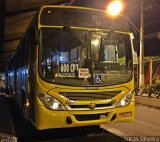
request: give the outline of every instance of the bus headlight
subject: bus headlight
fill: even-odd
[[[119,103],[118,103],[116,107],[121,107],[129,105],[131,103],[133,96],[133,92],[129,92],[126,96],[125,95]]]
[[[44,105],[45,107],[51,110],[66,110],[64,106],[57,100],[51,96],[50,96],[45,93],[40,93],[39,92],[38,97]]]

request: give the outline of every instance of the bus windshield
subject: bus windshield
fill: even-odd
[[[93,31],[76,29],[72,28],[71,31],[64,28],[41,28],[40,35],[42,39],[40,44],[39,57],[39,72],[41,77],[45,80],[52,83],[75,86],[92,86],[110,85],[122,83],[129,81],[132,77],[132,56],[131,51],[129,34],[118,32],[102,31],[104,30],[97,31]]]

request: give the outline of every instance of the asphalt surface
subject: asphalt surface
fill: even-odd
[[[106,130],[114,134],[122,137],[127,136],[160,136],[160,109],[156,109],[151,107],[143,106],[138,105],[138,106],[135,107],[135,118],[134,122],[124,122],[111,124],[105,125],[100,126],[102,127]],[[160,139],[159,140],[160,142]]]

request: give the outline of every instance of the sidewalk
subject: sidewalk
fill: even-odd
[[[14,142],[16,142],[16,137],[12,136],[15,134],[14,129],[12,125],[11,115],[10,117],[9,109],[7,104],[8,102],[6,97],[1,95],[0,96],[0,142],[11,142],[11,139]]]
[[[17,142],[17,138],[14,136],[2,133],[0,133],[0,142]]]
[[[150,98],[143,96],[136,96],[135,99],[136,104],[140,104],[149,106],[158,108],[159,110],[160,108],[160,99],[156,98]]]

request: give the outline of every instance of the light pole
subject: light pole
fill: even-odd
[[[139,89],[142,89],[144,86],[144,15],[143,10],[144,12],[143,8],[144,10],[144,2],[145,1],[141,0],[141,10],[140,15],[141,13],[140,18],[140,54],[139,69]]]

